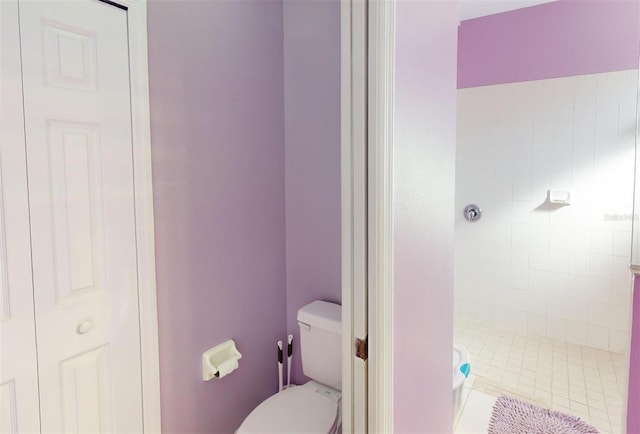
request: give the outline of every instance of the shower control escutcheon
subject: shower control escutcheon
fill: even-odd
[[[479,206],[474,204],[469,204],[471,205],[467,205],[464,209],[464,216],[466,220],[470,222],[474,222],[480,219],[482,215],[482,211],[480,207]]]

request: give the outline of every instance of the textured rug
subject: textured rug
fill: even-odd
[[[575,417],[563,413],[542,408],[530,403],[507,396],[501,396],[497,400],[493,408],[488,434],[599,434],[598,430]]]

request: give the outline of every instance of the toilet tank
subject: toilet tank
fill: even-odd
[[[315,301],[299,309],[297,318],[300,329],[300,337],[303,371],[306,376],[318,382],[341,391],[341,305],[322,301]]]

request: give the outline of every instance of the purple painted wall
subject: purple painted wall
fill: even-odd
[[[640,277],[636,277],[634,281],[633,315],[632,328],[631,359],[630,364],[629,387],[628,403],[627,422],[627,433],[632,434],[636,434],[640,433],[640,342]]]
[[[417,1],[399,0],[396,5],[396,74],[394,166],[394,286],[394,433],[451,433],[453,419],[451,374],[453,331],[454,174],[456,117],[456,51],[458,18],[456,1]]]
[[[286,0],[284,4],[284,76],[286,173],[285,177],[286,199],[286,221],[287,331],[295,335],[296,341],[292,376],[295,383],[304,382],[300,360],[299,330],[296,322],[297,309],[316,299],[337,302],[341,300],[341,250],[340,123],[340,5],[338,0]]]
[[[160,355],[162,419],[164,433],[232,433],[259,402],[277,391],[277,371],[275,367],[275,341],[285,336],[285,259],[283,72],[283,13],[281,1],[153,1],[148,3],[149,60]],[[201,381],[201,352],[229,338],[234,338],[243,356],[238,370],[222,380]]]
[[[560,0],[554,2],[464,21],[459,28],[458,63],[458,88],[480,86],[631,69],[637,68],[640,45],[640,26],[638,22],[640,2],[631,0]]]

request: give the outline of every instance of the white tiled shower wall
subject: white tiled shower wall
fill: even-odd
[[[456,162],[456,234],[455,283],[456,317],[510,326],[520,331],[611,351],[624,351],[628,347],[631,287],[628,267],[631,245],[631,218],[633,202],[634,150],[637,82],[637,70],[617,72],[463,89],[458,90],[458,132]],[[571,190],[571,205],[555,207],[545,203],[548,189]],[[483,218],[473,224],[463,220],[462,209],[472,202],[483,209]]]

